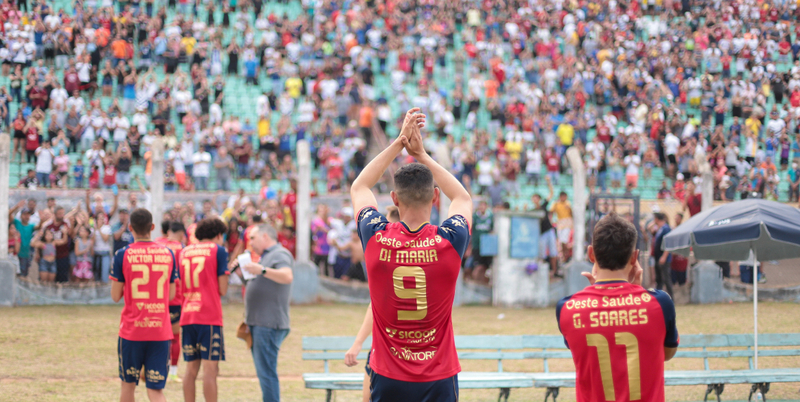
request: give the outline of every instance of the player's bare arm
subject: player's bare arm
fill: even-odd
[[[220,296],[225,296],[228,290],[229,280],[229,275],[220,275],[222,276],[218,276],[218,291]]]
[[[424,114],[418,113],[420,108],[412,108],[406,114],[400,134],[396,140],[394,141],[368,164],[354,181],[351,187],[351,197],[355,215],[355,219],[357,219],[357,214],[365,207],[371,206],[376,207],[377,202],[371,188],[376,185],[386,170],[394,160],[404,147],[404,139],[412,135],[413,130],[419,131],[419,126],[424,126],[426,118]]]
[[[112,281],[111,284],[111,294],[112,300],[116,303],[122,299],[124,291],[124,282]],[[170,294],[172,297],[172,286],[171,284]]]
[[[673,348],[667,347],[664,348],[665,357],[665,361],[669,361],[670,360],[674,357],[677,352],[678,348],[676,347]]]
[[[409,154],[431,170],[434,180],[438,185],[442,192],[452,201],[448,212],[448,217],[456,215],[460,215],[466,219],[470,227],[472,226],[473,203],[470,195],[457,178],[435,161],[425,150],[422,141],[421,133],[418,126],[411,127],[410,136],[405,136],[401,135],[399,138],[403,143]]]
[[[276,269],[259,265],[261,264],[251,262],[242,268],[255,275],[261,275],[268,279],[280,284],[290,284],[293,280],[293,273],[291,267],[281,267]]]
[[[371,333],[373,325],[373,316],[372,305],[371,302],[368,306],[362,325],[351,348],[345,353],[345,363],[349,368],[358,364],[357,357],[361,350],[362,350],[363,344],[366,339]]]

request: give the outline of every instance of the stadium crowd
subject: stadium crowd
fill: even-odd
[[[302,1],[296,16],[270,11],[262,0],[226,1],[80,1],[67,5],[60,2],[0,3],[2,80],[9,85],[0,89],[0,125],[13,136],[12,159],[30,169],[18,182],[22,188],[146,188],[133,168],[142,165],[144,183],[149,182],[153,139],[162,136],[167,147],[165,191],[238,190],[238,181],[260,179],[263,188],[251,202],[227,206],[232,243],[258,210],[269,220],[282,221],[282,236],[293,238],[294,191],[273,189],[274,182],[294,178],[294,143],[302,138],[311,141],[319,193],[344,192],[365,165],[371,152],[384,146],[397,127],[399,111],[420,106],[430,118],[427,147],[469,190],[482,194],[489,208],[551,209],[554,226],[569,227],[568,194],[546,198],[543,193],[518,203],[522,186],[564,185],[570,169],[564,151],[573,145],[582,153],[592,192],[633,193],[654,176],[664,179],[654,196],[681,200],[691,212],[700,205],[700,170],[711,168],[717,200],[745,197],[797,200],[800,184],[800,169],[793,158],[800,156],[800,40],[796,20],[800,12],[795,1],[632,1],[622,0],[437,2],[380,0],[340,1]],[[59,214],[55,206],[39,223],[68,222],[66,239],[55,229],[56,266],[71,246],[94,239],[94,255],[124,234],[124,210],[88,201],[86,206]],[[358,261],[349,214],[336,212],[336,241],[329,233],[334,223],[322,209],[314,222],[314,254],[340,278]],[[230,102],[229,85],[242,79],[259,90],[252,117]],[[554,232],[546,256],[568,258],[569,231]],[[189,226],[196,212],[180,206],[176,218]],[[41,230],[42,253],[53,254]],[[28,207],[32,220],[41,211]]]

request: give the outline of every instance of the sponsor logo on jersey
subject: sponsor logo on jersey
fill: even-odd
[[[392,355],[406,361],[424,361],[431,360],[435,356],[436,350],[413,352],[408,348],[402,347],[399,351],[394,347],[390,347],[390,351]]]

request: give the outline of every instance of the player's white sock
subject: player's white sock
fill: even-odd
[[[178,366],[174,365],[171,365],[169,371],[169,375],[177,375],[178,370]]]

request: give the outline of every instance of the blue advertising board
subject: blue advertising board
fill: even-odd
[[[539,252],[540,222],[537,218],[515,216],[517,217],[511,217],[510,238],[510,257],[518,259],[533,259],[538,258]]]

